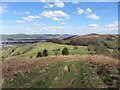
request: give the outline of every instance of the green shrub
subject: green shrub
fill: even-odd
[[[46,56],[44,57],[48,56],[48,52],[47,49],[44,49],[43,52],[43,56]]]
[[[39,51],[36,57],[42,57],[42,53],[40,52]]]
[[[62,51],[62,55],[69,55],[69,52],[67,48],[65,47]]]

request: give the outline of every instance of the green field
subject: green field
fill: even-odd
[[[60,51],[58,51],[58,55],[62,55],[62,53],[61,53],[63,48],[66,47],[67,47],[69,51],[69,55],[74,55],[87,54],[91,52],[94,52],[92,51],[88,51],[86,46],[77,46],[77,49],[74,49],[74,46],[70,45],[63,45],[52,43],[47,42],[49,43],[44,42],[46,43],[38,43],[33,45],[29,45],[25,46],[19,47],[12,53],[11,52],[11,56],[10,56],[4,59],[7,59],[5,60],[11,59],[25,57],[29,58],[32,57],[36,57],[38,52],[41,51],[39,52],[43,52],[44,49],[47,49],[48,51],[48,55],[51,56],[55,56],[55,52],[52,50],[56,49],[60,49]],[[31,46],[32,46],[34,47],[25,53],[23,55],[22,52],[24,52],[24,51],[29,49]],[[17,53],[18,53],[19,51],[20,55],[12,56],[13,55]]]
[[[6,50],[2,51],[4,52],[0,52],[0,57],[4,57],[5,58],[9,56],[12,52],[12,49],[8,49]]]

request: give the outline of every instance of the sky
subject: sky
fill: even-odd
[[[65,2],[58,0],[53,1],[55,2],[2,2],[2,4],[0,6],[0,12],[2,16],[2,19],[0,19],[0,23],[2,23],[2,29],[0,32],[0,34],[67,34],[82,35],[91,33],[106,34],[117,34],[118,32],[118,3],[116,2]]]

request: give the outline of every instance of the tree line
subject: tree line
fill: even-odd
[[[48,50],[46,49],[44,49],[43,52],[38,52],[36,57],[38,58],[39,57],[47,57],[48,55]],[[62,55],[69,55],[69,53],[68,48],[64,47],[66,48],[63,48],[62,53],[61,51]],[[55,53],[55,55],[58,55],[58,51],[60,51],[60,49],[55,49],[53,50]]]

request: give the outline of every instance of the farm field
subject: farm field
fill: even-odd
[[[3,73],[4,81],[3,88],[116,88],[120,87],[119,85],[120,81],[119,80],[120,76],[119,75],[120,71],[120,67],[118,64],[120,61],[116,59],[115,59],[100,55],[69,55],[67,56],[53,56],[37,58],[26,59],[22,58],[24,59],[7,60],[3,61]],[[105,61],[102,60],[104,59]]]

